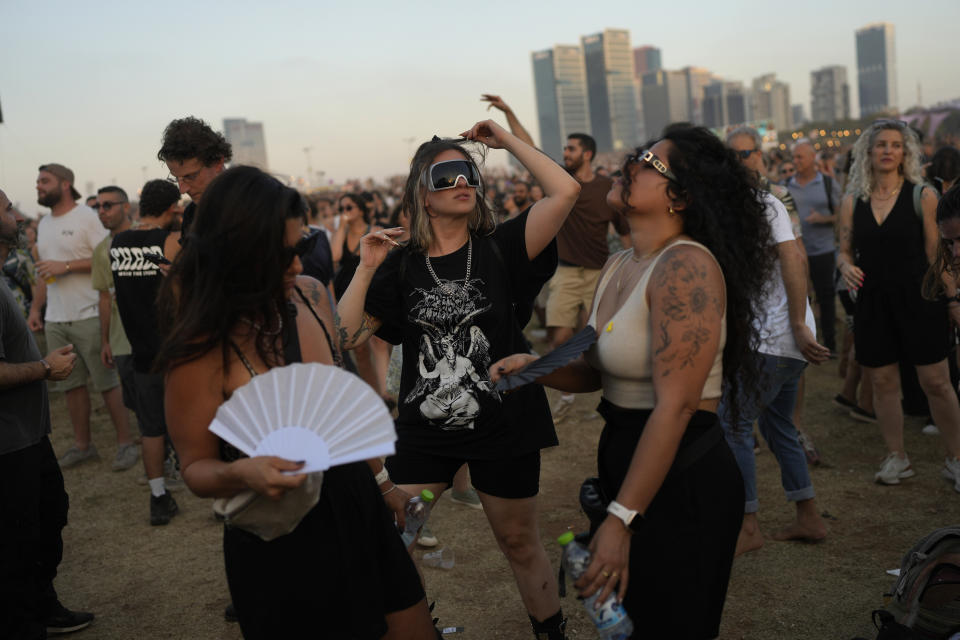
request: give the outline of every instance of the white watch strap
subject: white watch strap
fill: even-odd
[[[389,480],[390,478],[389,474],[385,466],[375,476],[375,481],[378,486]]]
[[[622,520],[625,526],[629,528],[632,521],[639,511],[629,509],[616,501],[611,501],[607,508],[607,512]]]

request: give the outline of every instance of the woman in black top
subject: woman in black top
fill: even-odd
[[[339,363],[339,352],[331,340],[333,318],[326,294],[315,280],[301,276],[303,205],[298,193],[253,167],[237,167],[220,174],[207,189],[190,235],[161,290],[161,303],[169,318],[159,359],[167,371],[165,402],[170,434],[180,457],[183,478],[195,495],[227,498],[249,489],[275,500],[301,485],[307,476],[295,473],[303,464],[268,456],[248,458],[218,439],[208,428],[219,406],[254,376],[291,362]],[[237,527],[224,527],[224,550],[228,583],[244,638],[407,638],[421,640],[436,638],[417,573],[402,544],[366,462],[337,466],[325,471],[319,500],[291,533],[267,541]]]
[[[875,412],[888,453],[874,479],[882,484],[899,484],[901,480],[915,475],[904,448],[899,362],[915,365],[921,386],[928,399],[933,419],[940,429],[948,456],[945,471],[953,475],[960,466],[955,461],[960,452],[960,406],[951,384],[946,359],[950,346],[950,319],[960,323],[960,309],[954,304],[949,313],[943,301],[926,301],[921,294],[922,277],[935,258],[939,239],[935,216],[937,197],[933,189],[923,187],[919,164],[920,150],[915,133],[899,120],[878,120],[861,135],[854,147],[853,167],[840,212],[839,240],[840,244],[839,268],[849,290],[856,293],[855,332],[856,360],[864,367],[873,384]],[[945,281],[946,297],[956,296],[956,285]]]
[[[361,244],[361,260],[350,286],[338,305],[338,328],[344,348],[354,348],[376,333],[394,344],[403,344],[403,365],[400,382],[397,453],[385,464],[398,487],[387,481],[380,486],[394,511],[401,511],[407,498],[427,488],[439,496],[465,461],[497,541],[511,566],[535,631],[552,640],[564,637],[556,581],[537,531],[540,449],[557,443],[543,388],[533,386],[503,397],[492,387],[487,369],[492,361],[524,348],[521,328],[529,318],[533,299],[557,266],[555,237],[578,197],[579,185],[564,169],[493,122],[485,120],[463,134],[467,139],[512,152],[542,185],[547,196],[519,216],[498,226],[482,195],[485,191],[477,164],[461,143],[437,138],[420,146],[414,157],[402,205],[410,214],[410,244],[388,255],[402,229],[390,229],[366,235]]]

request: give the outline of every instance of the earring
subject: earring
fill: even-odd
[[[668,211],[668,213],[670,217],[674,217],[676,214],[672,206],[669,206]]]

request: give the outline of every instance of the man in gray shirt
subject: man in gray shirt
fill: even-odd
[[[7,638],[45,638],[47,633],[65,633],[85,628],[93,619],[93,614],[68,610],[61,604],[52,585],[63,550],[61,531],[67,522],[68,500],[59,466],[48,437],[51,428],[46,380],[64,380],[73,369],[76,358],[72,345],[63,346],[42,358],[32,334],[14,297],[4,281],[0,278],[0,595],[0,628]],[[0,190],[0,240],[7,240],[17,235],[17,225],[9,198]]]
[[[835,326],[836,319],[834,274],[836,269],[836,246],[834,226],[842,195],[839,184],[816,169],[816,153],[812,143],[806,139],[801,139],[793,147],[793,159],[797,173],[787,181],[786,185],[794,199],[801,226],[802,238],[808,257],[809,271],[820,313],[819,325],[822,333],[822,342],[832,353],[836,353]]]

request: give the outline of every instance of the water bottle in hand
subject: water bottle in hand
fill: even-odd
[[[595,625],[600,635],[601,640],[629,640],[634,630],[632,622],[620,602],[618,602],[616,593],[611,593],[599,608],[595,608],[595,604],[603,589],[584,599],[584,604],[590,618]],[[562,563],[565,571],[575,583],[586,571],[591,559],[590,553],[585,547],[574,541],[574,533],[569,531],[559,537],[558,541],[563,547]]]
[[[424,489],[419,496],[412,497],[407,503],[405,510],[405,526],[401,536],[405,547],[409,547],[418,534],[428,517],[431,505],[434,499],[434,495],[431,491]]]

